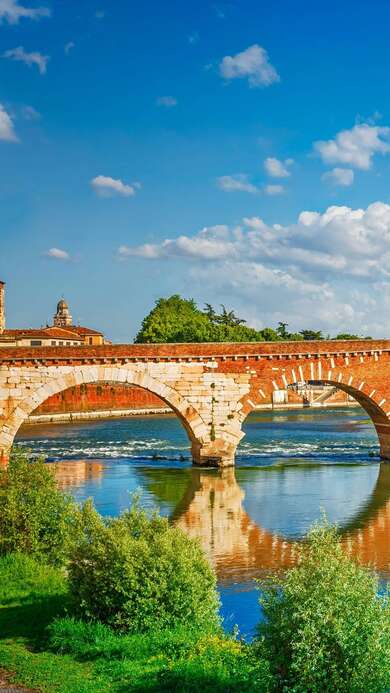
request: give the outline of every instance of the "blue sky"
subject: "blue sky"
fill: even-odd
[[[156,298],[178,292],[202,302],[226,303],[258,327],[286,321],[293,330],[310,327],[333,333],[345,330],[387,337],[390,329],[390,191],[389,4],[385,2],[296,2],[262,3],[246,0],[227,2],[133,2],[0,0],[0,147],[3,174],[0,181],[0,275],[7,283],[8,326],[39,326],[51,318],[59,295],[68,298],[75,320],[102,329],[116,341],[130,341]]]

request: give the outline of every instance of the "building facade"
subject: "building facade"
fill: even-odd
[[[47,325],[38,329],[32,328],[7,329],[5,317],[5,283],[0,280],[0,347],[22,346],[26,347],[59,346],[68,346],[99,345],[107,343],[102,332],[83,326],[73,324],[72,316],[67,303],[63,298],[57,303],[57,310],[53,318],[53,325]]]

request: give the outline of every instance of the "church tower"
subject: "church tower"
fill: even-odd
[[[5,327],[5,283],[1,281],[0,282],[0,334],[4,333]]]
[[[57,327],[67,327],[72,325],[72,316],[70,313],[68,305],[64,299],[61,299],[57,305],[57,311],[53,319],[53,325]]]

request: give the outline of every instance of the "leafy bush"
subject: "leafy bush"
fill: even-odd
[[[382,693],[390,688],[390,611],[387,595],[378,596],[378,580],[365,569],[360,567],[343,553],[336,530],[325,525],[314,527],[301,551],[300,563],[281,579],[276,577],[261,585],[263,592],[260,601],[266,620],[259,628],[261,639],[260,651],[268,657],[272,670],[278,681],[278,690],[299,693],[323,693],[331,690],[340,693]]]
[[[218,598],[216,590],[216,578],[197,542],[189,538],[179,529],[170,526],[167,520],[155,514],[151,518],[134,503],[131,509],[117,518],[104,521],[88,501],[82,511],[82,537],[73,553],[69,569],[70,586],[78,613],[88,619],[98,620],[120,630],[130,632],[140,632],[153,628],[171,628],[187,623],[194,627],[214,628],[218,625]]]
[[[0,470],[0,555],[12,552],[19,552],[34,555],[53,565],[60,565],[65,560],[74,539],[78,510],[72,499],[57,489],[55,479],[51,469],[42,460],[30,461],[23,451],[13,450],[8,468]]]

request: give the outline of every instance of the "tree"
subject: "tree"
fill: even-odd
[[[335,339],[340,340],[353,340],[368,339],[372,339],[372,338],[368,336],[364,337],[353,334],[347,333],[339,333],[335,338]]]
[[[176,294],[166,299],[162,297],[156,301],[155,306],[142,322],[141,329],[135,339],[136,343],[145,343],[228,342],[261,341],[261,336],[258,331],[245,325],[245,320],[237,316],[233,311],[228,311],[224,305],[219,315],[210,304],[206,304],[206,311],[201,311],[193,299],[185,299]]]
[[[281,339],[284,340],[288,339],[288,333],[286,328],[288,327],[288,323],[282,322],[279,321],[276,330]]]
[[[246,323],[246,320],[237,317],[233,310],[227,311],[226,307],[222,303],[221,306],[222,310],[221,314],[216,316],[216,320],[223,325],[230,327],[238,326]]]
[[[176,294],[168,298],[161,298],[156,301],[154,307],[144,319],[135,340],[136,343],[186,343],[193,342],[197,343],[212,342],[255,342],[288,340],[295,341],[303,339],[309,340],[322,339],[322,333],[311,330],[304,330],[299,333],[291,333],[287,331],[288,323],[280,321],[276,329],[266,327],[260,330],[247,326],[245,319],[241,318],[232,310],[228,310],[225,305],[221,304],[221,313],[217,312],[211,304],[206,303],[204,312],[200,310],[193,299],[185,299]]]
[[[214,308],[211,304],[207,303],[205,305],[206,311],[205,309],[205,314],[211,323],[215,323],[218,319],[218,315]]]
[[[387,593],[381,596],[377,578],[344,554],[336,529],[325,524],[314,526],[301,549],[298,566],[288,571],[284,577],[275,577],[261,583],[262,593],[260,601],[266,621],[259,625],[260,649],[268,659],[278,683],[276,690],[298,693],[326,693],[336,691],[340,693],[383,693],[390,688],[390,607]]]
[[[136,343],[161,343],[184,342],[206,342],[211,341],[211,323],[207,316],[199,310],[193,299],[184,299],[177,294],[166,299],[162,297],[156,301],[155,306],[142,322],[141,329],[135,339]]]
[[[300,335],[302,336],[303,340],[313,341],[316,340],[321,340],[323,339],[322,332],[320,331],[316,331],[307,329],[305,330],[300,331]]]
[[[270,342],[278,341],[280,338],[278,332],[272,328],[267,327],[262,329],[259,333],[259,341],[272,341]]]

